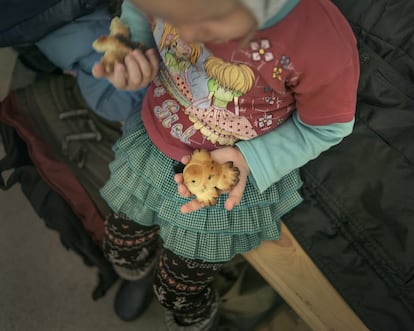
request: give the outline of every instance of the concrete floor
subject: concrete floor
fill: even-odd
[[[0,191],[0,220],[1,224],[0,243],[0,331],[20,331],[24,330],[37,331],[112,331],[163,330],[161,309],[155,301],[147,313],[139,319],[133,322],[123,322],[116,317],[113,310],[113,298],[118,284],[115,285],[105,297],[96,301],[92,300],[91,293],[96,284],[96,269],[85,266],[78,255],[65,249],[60,243],[57,233],[46,228],[43,221],[37,217],[32,208],[21,192],[19,185],[6,192]]]

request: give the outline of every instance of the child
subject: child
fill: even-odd
[[[139,51],[127,57],[123,64],[118,63],[113,74],[107,76],[117,88],[134,90],[152,80],[142,106],[142,110],[127,122],[123,136],[114,147],[116,159],[110,164],[111,178],[100,192],[116,213],[107,219],[105,249],[108,256],[122,275],[139,279],[152,271],[155,263],[154,289],[157,299],[166,309],[167,330],[211,330],[217,318],[217,297],[211,285],[214,277],[223,264],[235,255],[255,248],[264,240],[279,239],[280,217],[302,202],[298,191],[301,185],[298,168],[339,142],[352,131],[354,117],[359,68],[356,44],[352,31],[339,11],[327,0],[209,0],[133,0],[134,4],[149,15],[161,62],[160,66]],[[208,149],[217,162],[233,161],[240,171],[240,181],[229,193],[222,194],[216,206],[206,207],[191,199],[180,174],[174,175],[174,168],[179,162],[188,163],[188,155],[196,148]],[[93,69],[96,77],[106,77],[103,67],[97,64]],[[146,55],[155,55],[151,49]]]

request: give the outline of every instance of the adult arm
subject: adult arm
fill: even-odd
[[[92,74],[92,66],[99,61],[102,55],[94,51],[91,45],[95,39],[102,35],[108,34],[111,17],[106,8],[101,7],[91,14],[82,17],[50,33],[36,44],[43,53],[56,65],[63,70],[68,71],[72,71],[76,76],[82,94],[88,104],[94,112],[107,119],[115,121],[124,121],[134,112],[140,109],[145,92],[145,88],[137,91],[122,91],[117,89],[107,79],[96,79]],[[142,30],[134,30],[134,38],[142,38],[150,43],[152,39],[152,35],[148,36],[150,32],[143,22],[137,21],[137,25],[142,26]],[[138,37],[135,33],[142,33]]]

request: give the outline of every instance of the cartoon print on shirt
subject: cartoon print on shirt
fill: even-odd
[[[154,26],[154,35],[159,47],[160,56],[163,59],[158,78],[159,85],[154,90],[154,97],[162,99],[161,103],[152,110],[162,127],[169,130],[171,136],[187,144],[194,145],[205,144],[207,140],[214,145],[234,145],[237,141],[251,139],[265,131],[271,130],[283,122],[292,111],[285,112],[286,108],[292,102],[286,89],[291,78],[296,76],[292,62],[277,45],[272,45],[271,41],[265,38],[254,40],[245,48],[236,50],[224,58],[213,55],[206,45],[187,43],[179,37],[174,27],[158,19]],[[174,99],[178,104],[171,104]]]
[[[186,99],[190,100],[194,97],[191,92],[188,74],[189,69],[195,64],[200,56],[202,49],[200,44],[189,44],[180,39],[175,28],[166,22],[163,27],[163,31],[160,40],[159,47],[160,51],[166,50],[163,54],[164,62],[168,69],[169,74],[173,80],[173,84]]]
[[[219,58],[212,56],[205,61],[204,66],[206,72],[209,78],[207,82],[209,94],[208,98],[211,102],[210,106],[206,108],[202,108],[198,107],[196,102],[189,107],[185,109],[185,113],[189,115],[189,119],[194,123],[194,127],[199,130],[209,141],[223,145],[232,145],[239,139],[243,140],[250,139],[258,135],[247,117],[241,116],[238,102],[239,98],[250,90],[254,83],[255,77],[254,73],[250,67],[244,64],[226,62]],[[230,111],[227,107],[232,101],[234,105],[234,112]]]
[[[172,99],[167,99],[162,102],[161,106],[155,106],[153,110],[155,116],[161,123],[164,128],[170,128],[170,134],[175,138],[180,140],[186,144],[197,143],[190,138],[198,131],[192,126],[185,129],[181,123],[179,123],[179,117],[177,113],[179,112],[181,106],[176,100]],[[155,86],[153,93],[155,97],[162,98],[166,95],[166,91],[158,77],[156,77],[153,82]]]
[[[164,27],[159,46],[160,50],[167,49],[167,50],[164,56],[165,58],[165,62],[171,73],[179,74],[188,70],[190,66],[195,64],[201,52],[201,46],[198,44],[188,44],[181,40],[176,32],[175,28],[169,24],[165,24]]]

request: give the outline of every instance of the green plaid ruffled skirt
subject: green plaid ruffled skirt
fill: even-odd
[[[264,193],[259,193],[253,184],[248,180],[241,203],[230,211],[225,210],[224,205],[227,194],[221,194],[217,204],[186,215],[180,212],[180,207],[190,200],[180,196],[177,192],[177,186],[174,180],[174,167],[178,162],[170,159],[157,149],[148,136],[138,115],[127,123],[123,135],[114,146],[115,159],[110,165],[110,178],[101,190],[101,194],[113,211],[124,214],[131,219],[145,226],[158,225],[164,246],[175,253],[184,257],[212,262],[222,262],[230,260],[236,254],[246,252],[258,246],[262,241],[278,239],[280,235],[280,218],[303,200],[298,192],[302,184],[298,169],[292,172],[270,187]]]

